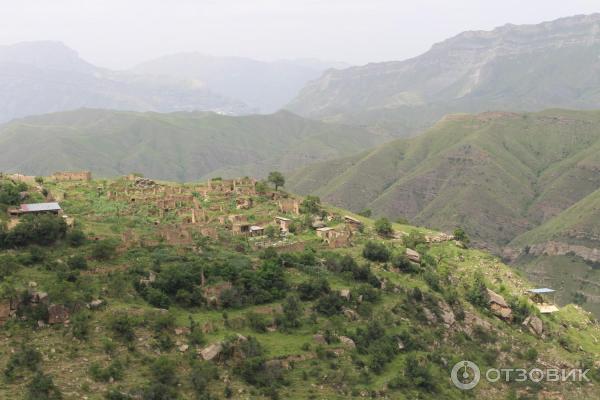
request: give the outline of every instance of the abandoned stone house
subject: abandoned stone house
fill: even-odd
[[[279,211],[283,213],[287,213],[297,215],[301,214],[300,213],[300,203],[298,200],[291,198],[283,198],[279,200],[278,201],[278,205]]]
[[[285,233],[289,232],[290,227],[292,220],[284,217],[279,216],[275,218],[275,222],[279,227],[280,231]]]
[[[80,171],[78,172],[55,172],[52,176],[54,180],[58,182],[71,181],[92,181],[92,175],[90,171]]]
[[[363,226],[363,223],[357,219],[347,215],[345,216],[344,217],[344,222],[348,230],[353,233],[361,230]]]
[[[251,197],[242,197],[236,199],[236,208],[239,209],[247,209],[245,210],[252,208],[253,204],[253,201]]]
[[[315,230],[318,237],[325,241],[327,243],[336,238],[339,234],[334,228],[328,227],[322,227]]]
[[[263,236],[265,233],[265,228],[260,226],[252,225],[254,226],[250,226],[250,231],[249,229],[250,236],[256,237],[261,236]]]

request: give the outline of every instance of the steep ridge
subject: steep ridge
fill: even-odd
[[[435,45],[427,52],[410,60],[373,63],[359,67],[328,71],[319,79],[308,84],[287,108],[301,115],[328,120],[369,126],[399,136],[411,135],[429,127],[444,115],[459,112],[481,112],[490,110],[519,111],[536,111],[552,107],[587,109],[600,108],[600,14],[569,17],[534,25],[506,25],[490,31],[468,31]]]

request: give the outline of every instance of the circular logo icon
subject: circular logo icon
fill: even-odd
[[[471,361],[467,361],[463,360],[454,365],[451,372],[451,379],[454,385],[458,388],[462,390],[468,390],[472,389],[477,385],[480,380],[480,371],[477,365]]]

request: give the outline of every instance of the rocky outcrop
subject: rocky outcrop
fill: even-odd
[[[523,325],[523,326],[527,327],[529,331],[533,334],[537,336],[542,336],[543,332],[543,321],[538,317],[534,315],[530,315],[524,320]]]
[[[512,311],[510,307],[502,296],[496,293],[489,289],[487,289],[489,300],[489,306],[492,313],[502,319],[506,320],[510,320],[512,317]]]
[[[406,251],[406,255],[410,261],[414,262],[415,263],[420,264],[421,260],[420,254],[417,252],[411,249],[407,248]]]
[[[221,342],[220,342],[209,345],[205,348],[199,352],[199,353],[203,360],[208,361],[210,361],[217,358],[222,351],[223,350],[223,346]]]
[[[544,255],[549,256],[559,256],[573,254],[582,258],[587,261],[594,262],[600,262],[600,248],[592,248],[580,245],[576,245],[555,241],[549,241],[543,243],[535,244],[530,246],[526,249],[520,249],[508,248],[504,249],[503,254],[504,260],[513,261],[523,254],[527,254],[535,256],[540,256]]]

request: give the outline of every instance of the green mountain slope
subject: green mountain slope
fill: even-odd
[[[101,176],[116,176],[133,170],[162,179],[179,180],[195,180],[210,175],[236,176],[253,175],[261,176],[274,169],[286,171],[318,161],[342,157],[372,146],[384,139],[359,128],[329,124],[308,120],[284,111],[272,115],[235,117],[206,113],[174,113],[170,114],[142,113],[84,109],[22,119],[0,126],[0,170],[39,175],[48,174],[58,170],[89,169]]]
[[[427,52],[410,60],[368,64],[364,66],[328,71],[319,79],[309,83],[289,105],[289,109],[301,115],[332,121],[369,125],[398,136],[408,136],[429,127],[444,115],[457,112],[510,111],[536,111],[552,107],[586,109],[591,109],[600,107],[600,29],[600,14],[565,18],[536,25],[506,25],[490,31],[468,31],[435,45]]]
[[[450,230],[457,226],[465,227],[478,244],[498,252],[513,239],[550,219],[596,190],[600,187],[600,112],[551,110],[545,112],[524,114],[504,113],[485,113],[477,115],[455,115],[446,117],[427,132],[412,139],[400,139],[358,156],[317,164],[301,170],[290,177],[291,188],[302,193],[314,193],[333,203],[358,211],[369,208],[377,214],[394,218],[405,217],[415,223]]]
[[[349,235],[343,216],[348,212],[322,204],[311,214],[282,213],[273,197],[303,200],[287,193],[256,187],[251,179],[187,184],[121,179],[84,182],[54,182],[51,178],[29,187],[0,177],[0,221],[11,220],[10,228],[0,225],[0,359],[2,399],[126,400],[209,399],[399,399],[491,399],[508,398],[597,399],[600,395],[599,374],[594,362],[600,355],[600,327],[590,314],[571,304],[550,315],[540,313],[524,294],[531,284],[490,254],[450,241],[426,244],[423,235],[438,235],[429,229],[393,224],[396,235],[379,237],[371,219],[355,216],[364,225]],[[483,379],[490,368],[590,369],[586,381],[528,381]],[[18,204],[19,194],[25,192],[31,201],[44,201],[63,193],[62,210],[74,220],[74,227],[67,227],[60,215],[11,217],[5,208]],[[452,368],[464,359],[472,361],[480,367],[482,379],[471,391],[460,391],[450,380]],[[324,214],[330,231],[348,234],[347,240],[333,247],[320,238],[309,222],[318,214]],[[234,231],[233,220],[270,227],[268,235],[256,236]],[[280,234],[275,216],[290,218],[290,232]],[[250,209],[236,209],[238,197],[253,199]],[[412,262],[406,258],[407,245],[421,256]],[[192,208],[202,217],[191,223],[188,218]],[[170,197],[179,198],[173,207],[161,203]]]

